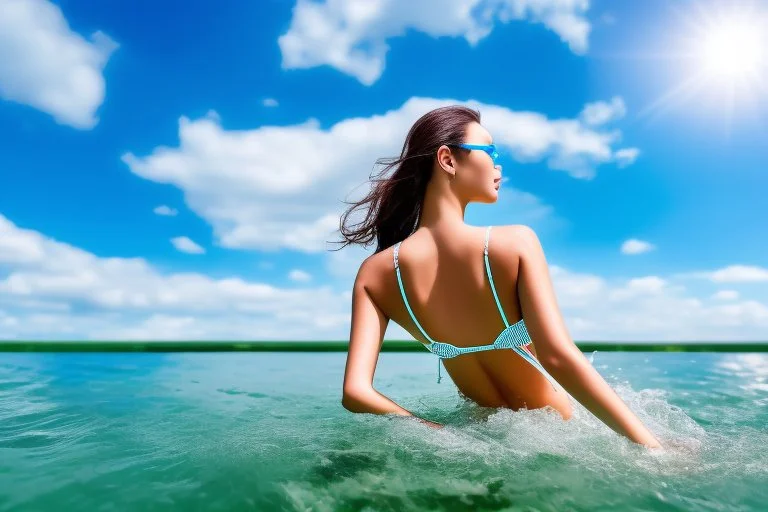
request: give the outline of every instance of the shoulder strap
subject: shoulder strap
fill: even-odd
[[[399,286],[404,303],[411,317],[415,324],[424,336],[431,344],[435,342],[426,332],[416,318],[408,302],[405,292],[401,277],[398,258],[399,249],[401,242],[397,242],[394,247],[394,265]]]
[[[503,321],[506,327],[510,325],[505,315],[502,307],[499,300],[494,284],[491,271],[488,255],[488,248],[490,232],[492,226],[488,226],[486,230],[485,238],[484,253],[484,257],[486,269],[490,284],[491,289],[498,309],[501,315]]]

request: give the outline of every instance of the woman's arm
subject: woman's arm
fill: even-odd
[[[345,409],[356,413],[393,414],[417,417],[406,409],[400,406],[373,388],[373,379],[380,349],[389,320],[372,299],[365,286],[366,260],[361,266],[355,281],[352,297],[352,315],[349,347],[344,376],[342,404]],[[441,425],[416,417],[433,427]]]
[[[581,404],[613,430],[636,442],[654,448],[661,447],[660,443],[621,399],[590,363],[570,338],[557,304],[542,246],[534,231],[526,225],[515,226],[517,245],[520,249],[518,289],[523,316],[529,333],[534,341],[538,358],[547,371]]]

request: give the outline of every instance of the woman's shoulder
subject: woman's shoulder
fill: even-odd
[[[356,282],[360,282],[372,284],[379,282],[384,274],[390,271],[394,271],[394,249],[397,244],[394,244],[379,251],[369,255],[360,263],[357,273]]]
[[[492,225],[489,235],[489,254],[493,253],[495,259],[508,259],[515,262],[522,252],[533,245],[538,244],[538,238],[533,228],[524,224],[508,224],[504,225]],[[394,270],[394,253],[397,243],[392,245],[366,257],[361,263],[357,274],[359,280],[377,281],[383,276]],[[480,226],[476,228],[484,235],[489,226]],[[470,242],[475,245],[475,241]]]
[[[538,237],[534,229],[527,225],[523,224],[508,224],[506,225],[492,226],[490,234],[490,245],[492,245],[495,241],[497,245],[501,245],[511,250],[516,249],[521,249],[528,246],[533,243],[538,243]]]

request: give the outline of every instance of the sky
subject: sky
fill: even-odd
[[[535,230],[544,247],[559,305],[575,341],[755,341],[768,339],[768,204],[764,199],[768,175],[768,5],[757,1],[458,0],[186,1],[103,2],[0,0],[0,339],[169,339],[344,340],[349,338],[352,284],[359,265],[376,247],[349,246],[337,252],[339,218],[348,204],[364,195],[377,158],[398,155],[409,127],[425,112],[448,103],[475,107],[500,149],[503,180],[496,204],[469,204],[464,221],[473,225],[526,224]],[[412,339],[406,331],[391,321],[384,339]]]

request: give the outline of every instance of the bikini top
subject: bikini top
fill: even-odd
[[[438,383],[440,383],[440,359],[456,357],[463,354],[496,349],[512,349],[543,374],[550,382],[555,390],[555,380],[543,367],[526,346],[532,342],[523,319],[510,325],[501,306],[493,281],[488,255],[488,247],[491,225],[486,228],[484,252],[485,266],[490,285],[496,304],[506,328],[499,333],[493,343],[486,345],[459,347],[446,342],[435,341],[428,335],[416,318],[408,302],[403,285],[398,259],[398,255],[401,242],[397,242],[394,246],[394,265],[401,294],[406,307],[414,323],[429,342],[426,346],[428,350],[438,356]]]

